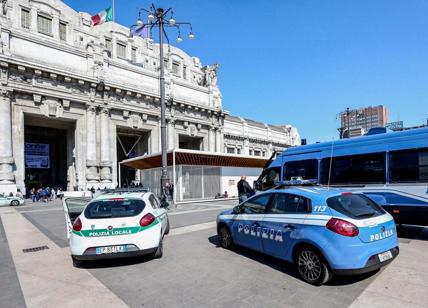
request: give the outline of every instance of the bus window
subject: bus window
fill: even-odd
[[[286,162],[285,165],[284,173],[285,180],[291,180],[292,177],[300,177],[303,179],[318,179],[318,160],[314,159],[308,160],[294,161]]]
[[[275,181],[279,181],[280,167],[271,167],[273,168],[266,169],[263,173],[261,179],[258,184],[260,185],[261,184],[260,190],[266,190],[275,186]]]
[[[416,182],[420,181],[424,182],[428,182],[428,149],[424,149],[406,150],[394,151],[390,152],[390,182]]]
[[[358,184],[367,183],[385,183],[385,153],[371,153],[369,154],[337,157],[333,157],[333,161],[331,165],[331,172],[330,169],[330,158],[326,158],[321,161],[321,184],[350,184],[354,183]],[[330,182],[328,178],[330,173]]]

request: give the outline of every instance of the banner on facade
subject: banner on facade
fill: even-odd
[[[25,143],[25,168],[31,168],[46,169],[50,167],[49,144],[33,143]]]

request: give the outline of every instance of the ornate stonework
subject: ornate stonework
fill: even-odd
[[[9,192],[10,184],[25,190],[24,129],[27,119],[44,127],[67,127],[67,157],[63,157],[67,162],[67,189],[85,190],[91,187],[115,187],[118,183],[118,136],[123,130],[129,135],[146,135],[147,149],[135,147],[138,154],[159,152],[160,107],[158,69],[159,63],[159,46],[150,39],[129,38],[129,29],[121,25],[111,22],[92,28],[89,14],[76,12],[60,0],[16,0],[7,2],[0,17],[1,50],[0,55],[0,131],[0,192]],[[167,54],[166,82],[168,131],[168,148],[178,147],[180,136],[202,138],[203,150],[223,152],[225,144],[229,144],[235,140],[224,136],[240,135],[240,131],[224,122],[226,114],[222,108],[222,96],[217,84],[218,64],[203,66],[197,57],[191,57],[181,50],[172,46]],[[37,17],[40,13],[51,18],[51,33],[41,33],[37,27]],[[29,23],[25,26],[21,17],[23,9],[30,13]],[[117,42],[126,45],[126,54],[118,55]],[[65,34],[59,35],[59,22],[67,24]],[[276,137],[269,137],[274,145]],[[133,49],[136,55],[132,58]]]

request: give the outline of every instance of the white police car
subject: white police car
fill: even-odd
[[[223,248],[231,248],[234,244],[247,247],[294,263],[301,277],[310,284],[319,285],[325,283],[335,274],[357,274],[375,270],[391,262],[399,253],[395,223],[392,217],[371,199],[360,193],[353,193],[340,190],[317,187],[293,187],[273,189],[256,195],[231,210],[223,212],[217,218],[218,241]]]
[[[74,264],[78,265],[85,260],[91,260],[151,254],[155,258],[162,257],[163,249],[162,242],[163,236],[169,232],[169,223],[166,211],[153,193],[147,192],[117,192],[105,193],[92,200],[85,198],[65,198],[63,202],[67,226],[70,250]]]

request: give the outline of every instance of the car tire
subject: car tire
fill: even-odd
[[[12,200],[10,204],[10,206],[19,206],[19,201],[17,200]]]
[[[170,228],[169,220],[167,216],[166,220],[167,218],[167,222],[164,234],[166,235],[169,234]]]
[[[225,225],[220,225],[218,228],[218,241],[220,246],[226,249],[232,249],[234,245],[232,236],[230,232],[228,227]]]
[[[83,263],[83,261],[77,259],[73,256],[71,257],[73,262],[74,267],[81,267]]]
[[[162,257],[163,255],[163,243],[162,239],[161,239],[158,246],[153,254],[153,257],[154,259],[158,259]]]
[[[319,251],[313,248],[309,247],[305,247],[300,249],[296,255],[296,259],[295,261],[297,269],[302,279],[308,283],[317,286],[327,283],[331,278],[332,274],[325,259]]]

